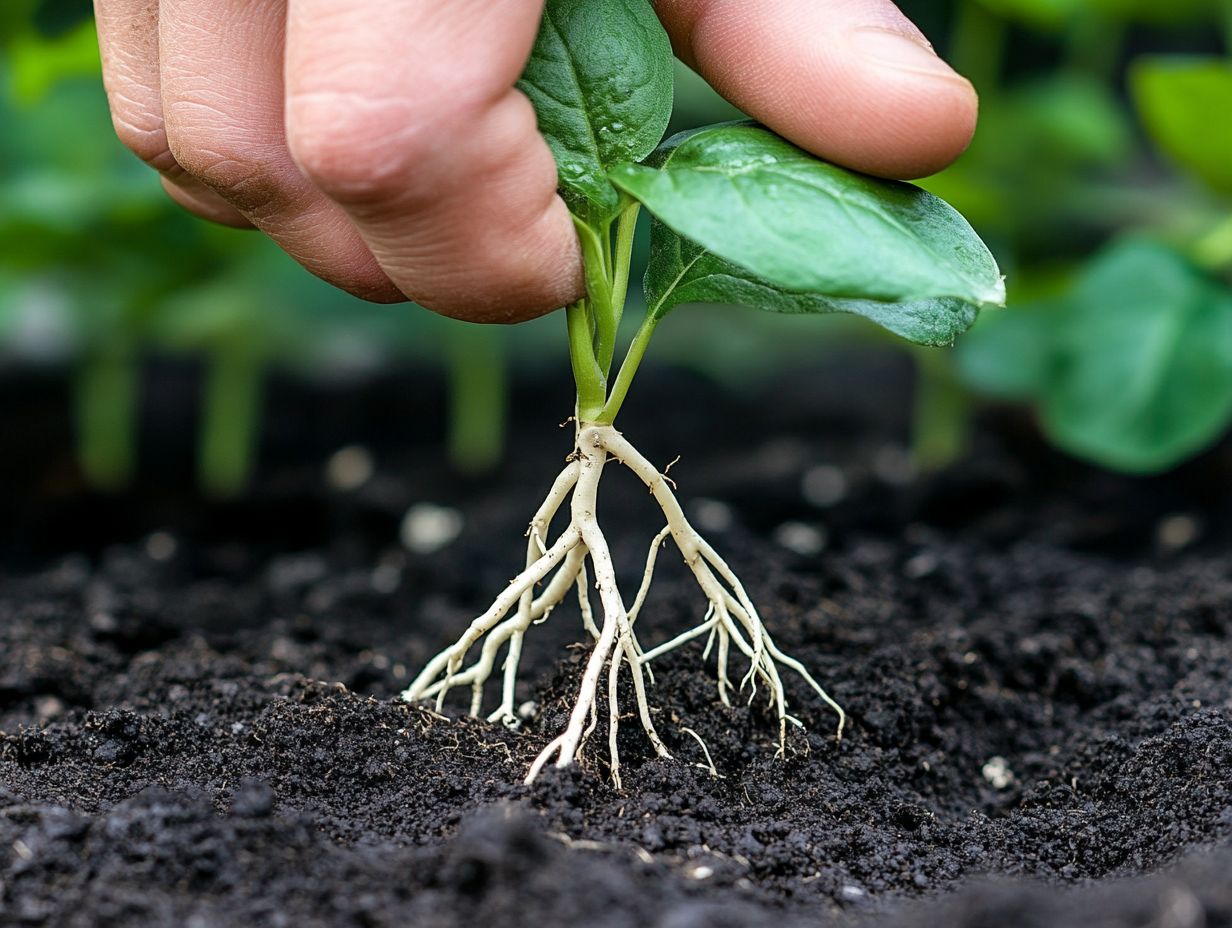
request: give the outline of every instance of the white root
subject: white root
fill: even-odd
[[[629,623],[633,625],[644,603],[650,587],[658,552],[671,531],[671,526],[669,525],[663,528],[653,540],[650,546],[641,584],[632,606],[629,611]]]
[[[520,661],[524,633],[533,621],[543,621],[557,602],[552,597],[555,591],[554,585],[549,587],[540,611],[536,612],[532,585],[524,591],[519,600],[518,614],[509,636],[511,642],[504,666],[501,706],[489,717],[489,721],[500,721],[509,727],[519,723],[514,708],[517,669]],[[544,539],[548,532],[552,520],[577,480],[577,465],[570,464],[558,476],[543,504],[532,519],[527,531],[526,569],[530,569],[536,558],[547,554]],[[477,716],[481,707],[485,677],[476,672],[471,713]],[[561,573],[565,573],[575,560],[580,566],[581,556],[575,548],[569,552]],[[492,652],[499,648],[499,641]]]
[[[708,747],[705,742],[698,733],[689,727],[681,726],[681,731],[695,739],[701,748],[706,760],[706,764],[697,764],[696,766],[708,770],[712,777],[720,779],[724,778],[718,771],[716,766],[713,761]]]
[[[438,712],[452,687],[471,686],[471,715],[481,713],[485,685],[493,674],[501,648],[508,644],[503,670],[501,704],[487,718],[517,726],[515,691],[524,635],[533,624],[542,623],[575,587],[583,625],[593,643],[565,729],[544,748],[530,767],[526,780],[531,783],[549,761],[562,768],[576,761],[597,724],[597,690],[607,667],[609,771],[618,789],[621,781],[617,736],[620,721],[619,680],[621,669],[628,666],[640,723],[658,756],[672,756],[657,733],[647,694],[647,678],[653,684],[650,662],[701,636],[708,636],[703,661],[716,649],[718,696],[728,706],[733,692],[748,690],[751,703],[761,682],[779,721],[779,755],[785,752],[787,723],[801,724],[788,713],[779,664],[795,671],[838,716],[838,737],[842,736],[846,714],[798,661],[782,652],[772,639],[737,575],[688,521],[673,492],[673,484],[610,426],[583,425],[578,429],[576,450],[533,518],[527,532],[526,566],[483,614],[475,619],[455,644],[436,655],[402,695],[407,702],[435,698]],[[667,522],[651,543],[638,592],[628,611],[621,597],[610,552],[596,515],[599,480],[607,463],[616,462],[631,470],[651,492]],[[645,603],[660,549],[670,535],[708,601],[702,623],[651,649],[643,650],[634,628]],[[735,688],[727,674],[732,647],[749,661],[749,670]],[[570,524],[550,547],[545,543],[552,521],[568,500]],[[589,559],[602,612],[600,625],[590,599]],[[710,772],[719,775],[702,740],[690,729],[681,729],[702,744]],[[471,665],[462,669],[468,653],[482,639],[482,647]],[[536,595],[536,586],[546,581],[542,594]]]
[[[548,552],[515,579],[498,597],[488,611],[475,620],[457,643],[439,654],[428,664],[408,690],[413,696],[403,695],[410,701],[417,701],[435,678],[444,671],[445,681],[438,694],[437,711],[441,711],[444,698],[454,682],[455,676],[471,646],[501,621],[526,590],[531,589],[565,558],[570,550],[579,542],[580,534],[576,528],[570,527]]]

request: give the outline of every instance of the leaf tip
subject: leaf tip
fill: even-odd
[[[982,296],[980,303],[981,306],[988,306],[1002,308],[1006,305],[1007,298],[1006,279],[1006,275],[999,273],[995,284],[990,287]]]

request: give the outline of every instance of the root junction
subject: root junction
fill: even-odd
[[[838,715],[838,737],[845,727],[846,714],[802,664],[778,649],[736,574],[687,520],[668,480],[611,425],[579,424],[576,449],[532,519],[527,534],[526,566],[484,613],[474,620],[458,641],[435,656],[401,696],[410,703],[434,698],[438,712],[452,688],[471,687],[471,715],[481,714],[485,687],[493,676],[501,649],[508,645],[502,669],[502,701],[487,719],[511,725],[518,723],[515,688],[524,635],[575,591],[584,627],[594,643],[567,726],[534,760],[525,779],[529,784],[550,761],[563,768],[576,761],[598,723],[596,698],[599,686],[606,681],[609,707],[608,732],[611,775],[620,787],[620,764],[616,736],[621,715],[616,692],[622,667],[628,665],[642,727],[658,756],[671,757],[656,730],[647,696],[647,682],[653,682],[650,662],[696,638],[707,636],[703,660],[716,655],[718,698],[729,706],[733,694],[747,691],[750,704],[762,685],[779,721],[779,757],[785,753],[787,723],[802,724],[788,713],[780,667],[795,671]],[[650,546],[639,590],[628,610],[620,594],[608,545],[597,521],[597,491],[604,468],[612,462],[625,466],[648,488],[667,522]],[[701,623],[647,652],[640,644],[634,627],[650,586],[659,550],[670,536],[709,602]],[[728,666],[733,648],[748,660],[748,671],[733,685]],[[567,528],[548,545],[550,523],[568,502],[570,518]],[[599,601],[598,613],[593,609],[588,559]],[[467,655],[478,645],[478,654],[464,667]]]

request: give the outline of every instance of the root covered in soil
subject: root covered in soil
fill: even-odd
[[[516,726],[515,689],[524,636],[532,625],[543,622],[575,589],[583,624],[594,643],[566,729],[549,743],[530,766],[526,779],[529,784],[553,758],[559,768],[575,763],[598,724],[597,693],[606,673],[609,711],[608,732],[611,777],[616,785],[621,785],[617,733],[621,716],[617,694],[621,668],[628,665],[642,727],[658,755],[671,757],[656,730],[647,695],[647,683],[654,683],[650,662],[696,638],[707,635],[703,661],[716,654],[718,696],[728,706],[735,691],[753,702],[761,684],[779,720],[779,756],[785,752],[787,723],[802,724],[789,714],[780,668],[794,670],[838,715],[837,737],[842,737],[846,714],[800,662],[779,650],[736,574],[686,518],[668,480],[612,426],[582,423],[578,426],[575,450],[529,525],[525,568],[453,645],[436,655],[401,696],[410,703],[434,698],[439,712],[451,688],[469,686],[472,691],[470,715],[481,714],[485,687],[493,675],[501,649],[508,645],[503,667],[501,704],[487,718]],[[606,539],[597,520],[598,487],[605,467],[613,461],[627,468],[647,487],[667,522],[651,543],[639,589],[630,608],[625,606]],[[648,652],[637,639],[636,622],[651,583],[659,550],[670,535],[708,602],[702,622]],[[735,686],[728,673],[732,646],[748,660],[748,670]],[[548,546],[550,523],[567,502],[571,519],[566,529]],[[601,621],[595,621],[587,561],[599,599]],[[464,666],[468,654],[477,644],[480,651],[469,666]]]

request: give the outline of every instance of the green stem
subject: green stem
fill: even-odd
[[[643,358],[648,345],[658,323],[658,319],[649,312],[635,336],[621,365],[606,403],[599,414],[592,421],[601,424],[612,424],[626,397],[633,378]]]
[[[632,255],[632,249],[637,226],[637,220],[641,205],[635,202],[620,214],[617,225],[611,302],[614,309],[618,326],[626,302]]]
[[[507,377],[505,343],[501,332],[494,326],[466,325],[449,325],[446,346],[448,369],[449,408],[448,439],[449,457],[455,468],[466,474],[478,474],[490,471],[499,463],[504,447]]]
[[[587,306],[589,317],[594,328],[594,354],[605,379],[615,352],[618,318],[613,309],[611,276],[609,271],[610,249],[610,238],[606,228],[598,231],[574,216],[583,258],[584,272],[587,291]]]
[[[608,379],[614,357],[619,324],[627,294],[633,243],[639,207],[634,202],[620,212],[613,246],[609,222],[597,229],[574,217],[583,256],[588,297],[567,308],[571,358],[578,392],[577,415],[581,421],[610,424],[621,406],[657,321],[650,312],[630,346],[610,393]]]
[[[599,236],[602,250],[602,267],[604,268],[608,293],[611,293],[614,276],[612,242],[610,232],[610,226],[605,225],[602,230],[602,234]]]
[[[199,423],[198,478],[203,490],[211,496],[223,498],[237,496],[248,483],[254,466],[264,373],[264,365],[258,355],[244,347],[227,344],[213,351],[207,371]]]
[[[79,464],[88,483],[97,489],[112,492],[122,489],[130,483],[135,472],[140,370],[131,345],[111,344],[83,360],[76,373],[74,385],[74,400]]]
[[[912,456],[918,468],[925,471],[937,470],[953,462],[967,449],[972,411],[970,397],[954,376],[950,355],[938,349],[922,348],[915,351],[916,377],[912,431]]]
[[[605,377],[596,359],[591,335],[586,301],[578,301],[566,309],[571,361],[577,390],[577,416],[583,421],[592,421],[603,409],[606,396]]]
[[[1002,70],[1008,27],[1006,21],[992,12],[977,0],[963,0],[959,4],[951,31],[951,38],[947,49],[949,62],[957,71],[967,77],[985,99],[991,97],[997,88]]]
[[[1076,15],[1068,30],[1066,38],[1066,66],[1072,70],[1085,73],[1103,81],[1112,81],[1119,63],[1126,30],[1126,24],[1084,9]]]

